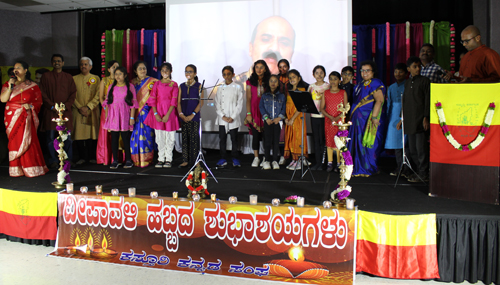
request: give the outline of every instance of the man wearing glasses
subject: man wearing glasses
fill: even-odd
[[[463,30],[461,34],[461,43],[468,51],[462,59],[459,72],[461,79],[460,83],[475,82],[485,83],[492,82],[500,82],[500,57],[498,53],[481,42],[481,37],[479,29],[477,27],[470,25]],[[448,73],[447,77],[451,75]]]

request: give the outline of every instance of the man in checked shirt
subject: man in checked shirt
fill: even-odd
[[[447,83],[448,81],[442,77],[447,74],[444,69],[434,62],[434,45],[427,43],[421,47],[419,57],[422,63],[421,75],[426,77],[430,79],[431,83]]]

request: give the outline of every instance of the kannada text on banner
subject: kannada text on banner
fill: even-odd
[[[98,195],[77,195],[61,193],[58,200],[59,214],[59,228],[56,249],[51,255],[131,265],[242,277],[293,282],[305,282],[309,284],[353,284],[356,211],[335,208],[327,209],[312,206],[296,207],[285,205],[272,207],[268,204],[252,205],[245,203],[230,204],[224,201],[214,203],[208,202],[195,202],[183,199],[134,197]]]

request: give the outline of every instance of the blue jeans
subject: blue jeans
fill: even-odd
[[[48,163],[48,165],[50,165],[55,162],[58,162],[59,160],[53,144],[53,141],[57,138],[59,134],[58,131],[54,130],[49,130],[47,131],[46,132],[46,136],[48,148],[50,156]],[[68,139],[64,142],[64,149],[68,156],[68,160],[71,162],[73,158],[72,152],[72,150],[73,152],[71,135],[68,135]]]

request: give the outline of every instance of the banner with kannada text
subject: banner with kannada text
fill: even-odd
[[[299,208],[291,205],[272,206],[268,204],[251,205],[241,202],[230,204],[225,201],[214,203],[189,201],[185,199],[134,197],[99,195],[77,195],[61,193],[58,200],[59,214],[59,227],[56,248],[50,255],[122,264],[250,278],[312,284],[352,284],[354,275],[354,256],[356,212],[351,210],[308,206]]]

